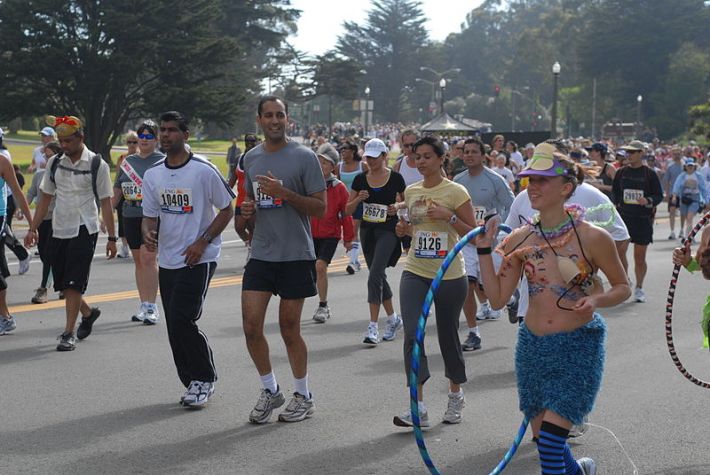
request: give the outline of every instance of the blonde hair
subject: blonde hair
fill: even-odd
[[[124,138],[124,139],[126,142],[130,139],[133,139],[138,140],[138,136],[136,131],[132,130],[129,130],[126,134]]]

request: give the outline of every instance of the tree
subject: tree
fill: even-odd
[[[313,68],[312,86],[315,92],[315,96],[327,96],[328,100],[328,126],[330,131],[332,124],[332,98],[347,99],[353,99],[357,98],[358,92],[358,87],[362,74],[360,71],[361,67],[357,63],[341,58],[333,51],[316,57],[312,62]]]
[[[156,114],[166,109],[178,109],[189,117],[228,124],[250,96],[258,91],[258,81],[262,76],[257,66],[265,63],[266,53],[278,46],[293,28],[290,23],[299,13],[286,7],[289,1],[268,1],[232,2],[225,0],[157,0],[148,4],[132,0],[117,2],[105,0],[4,0],[0,9],[0,80],[4,86],[0,99],[0,114],[4,118],[31,114],[78,115],[84,120],[87,144],[108,158],[110,149],[129,121]]]
[[[424,26],[426,19],[421,9],[421,3],[417,0],[374,0],[366,21],[363,27],[354,22],[344,22],[343,27],[346,32],[339,37],[336,50],[343,56],[363,66],[366,72],[365,80],[371,89],[377,114],[386,121],[395,121],[399,119],[401,98],[405,87],[417,74],[419,65],[417,59],[418,51],[428,43],[428,34]]]

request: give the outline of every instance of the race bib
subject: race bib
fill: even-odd
[[[481,226],[485,224],[486,209],[487,208],[483,207],[474,206],[474,221],[476,226]]]
[[[415,257],[427,259],[444,259],[448,253],[448,233],[425,231],[417,231],[415,235]]]
[[[142,201],[142,191],[141,187],[132,182],[122,182],[121,185],[124,198],[127,201]]]
[[[643,190],[631,189],[623,189],[623,204],[639,204],[639,199],[645,196]]]
[[[255,195],[255,200],[258,208],[262,209],[266,209],[279,208],[283,207],[283,200],[280,198],[275,198],[263,192],[260,185],[258,181],[253,181],[253,187]],[[283,181],[279,180],[282,185]]]
[[[160,201],[161,211],[170,214],[191,214],[193,211],[193,207],[192,192],[190,188],[162,188],[160,191]]]
[[[363,203],[363,220],[368,222],[375,223],[383,223],[386,221],[387,217],[388,206],[379,204],[371,203]]]

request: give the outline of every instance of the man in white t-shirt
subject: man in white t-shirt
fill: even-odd
[[[209,283],[215,271],[221,248],[221,233],[232,219],[234,212],[232,204],[235,195],[217,168],[208,161],[186,150],[185,143],[189,136],[188,122],[180,112],[172,111],[161,114],[159,129],[161,147],[166,153],[165,159],[146,171],[143,178],[142,197],[143,218],[141,223],[144,244],[149,251],[158,250],[160,292],[170,344],[179,378],[187,390],[179,402],[186,407],[203,406],[213,393],[217,375],[210,346],[204,333],[199,330],[197,322],[201,316]]]
[[[493,171],[505,179],[512,191],[514,191],[515,178],[511,170],[505,166],[506,161],[506,157],[502,154],[497,154],[495,161],[495,167],[491,168],[492,172]]]

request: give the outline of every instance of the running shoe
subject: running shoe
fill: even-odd
[[[488,320],[498,320],[500,319],[502,314],[501,310],[496,310],[489,307],[489,311],[486,318]]]
[[[394,318],[388,318],[386,328],[382,338],[385,341],[391,341],[395,339],[396,333],[403,325],[402,319],[399,315],[395,314]]]
[[[459,424],[462,420],[462,412],[465,405],[465,398],[462,391],[459,393],[449,393],[448,398],[447,408],[443,417],[443,422],[449,424]]]
[[[481,337],[473,332],[469,332],[466,341],[463,343],[462,348],[463,351],[472,351],[477,350],[481,348]]]
[[[188,407],[199,407],[204,406],[215,391],[215,384],[212,382],[208,382],[192,381],[187,391],[181,401],[181,405]]]
[[[31,256],[26,257],[26,258],[19,261],[19,267],[18,274],[21,275],[27,273],[30,267],[31,260]]]
[[[37,289],[34,297],[32,297],[31,302],[34,304],[42,304],[48,302],[47,288],[41,288],[41,287]]]
[[[355,262],[351,262],[347,265],[346,270],[347,273],[351,275],[361,270],[361,266],[358,260]]]
[[[645,293],[642,288],[641,288],[636,287],[634,291],[634,298],[636,302],[641,303],[646,302],[646,297]]]
[[[141,304],[139,308],[138,312],[131,317],[131,321],[136,322],[142,322],[145,320],[145,316],[146,308],[144,304]]]
[[[90,315],[86,317],[82,317],[80,324],[77,330],[77,339],[83,340],[91,334],[94,322],[98,319],[101,313],[100,309],[96,307],[92,307]]]
[[[519,302],[520,294],[519,289],[516,288],[510,300],[506,306],[507,306],[508,315],[509,321],[512,324],[518,323],[518,314]]]
[[[312,393],[309,398],[296,392],[294,392],[293,396],[285,409],[278,415],[278,420],[282,422],[299,422],[311,417],[315,410],[315,408]]]
[[[249,415],[249,422],[256,424],[263,424],[267,422],[271,415],[274,409],[282,406],[285,402],[285,398],[282,392],[277,388],[276,394],[272,394],[270,390],[266,389],[262,389],[258,400],[254,408]]]
[[[367,331],[363,340],[364,344],[372,346],[376,346],[379,342],[379,332],[378,327],[376,323],[369,323]]]
[[[13,316],[9,315],[8,318],[0,317],[0,335],[4,335],[16,329],[16,322]]]
[[[414,425],[412,418],[411,411],[412,410],[408,409],[400,415],[393,418],[393,424],[399,427],[413,427]],[[430,427],[428,412],[422,412],[420,411],[419,415],[420,427]]]
[[[490,305],[488,302],[484,302],[479,308],[476,315],[476,319],[480,321],[486,320],[491,310]]]
[[[581,436],[585,434],[589,427],[587,423],[588,419],[586,416],[581,424],[576,424],[571,427],[568,437],[571,438],[576,438]]]
[[[321,307],[319,306],[315,312],[313,316],[313,320],[317,323],[325,323],[327,319],[330,319],[330,311],[329,307]]]
[[[76,347],[76,339],[73,332],[64,332],[58,337],[59,343],[57,346],[57,351],[73,351]]]
[[[676,238],[676,236],[674,232],[671,232],[669,236],[668,235],[668,240],[675,240]]]
[[[584,457],[576,460],[580,467],[583,475],[596,475],[597,473],[596,464],[592,458]]]
[[[143,325],[154,325],[158,322],[159,315],[157,307],[147,307],[143,315],[144,316],[143,321]]]
[[[129,256],[129,249],[127,245],[123,242],[122,241],[120,248],[120,249],[117,253],[117,257],[120,258],[128,258]]]

